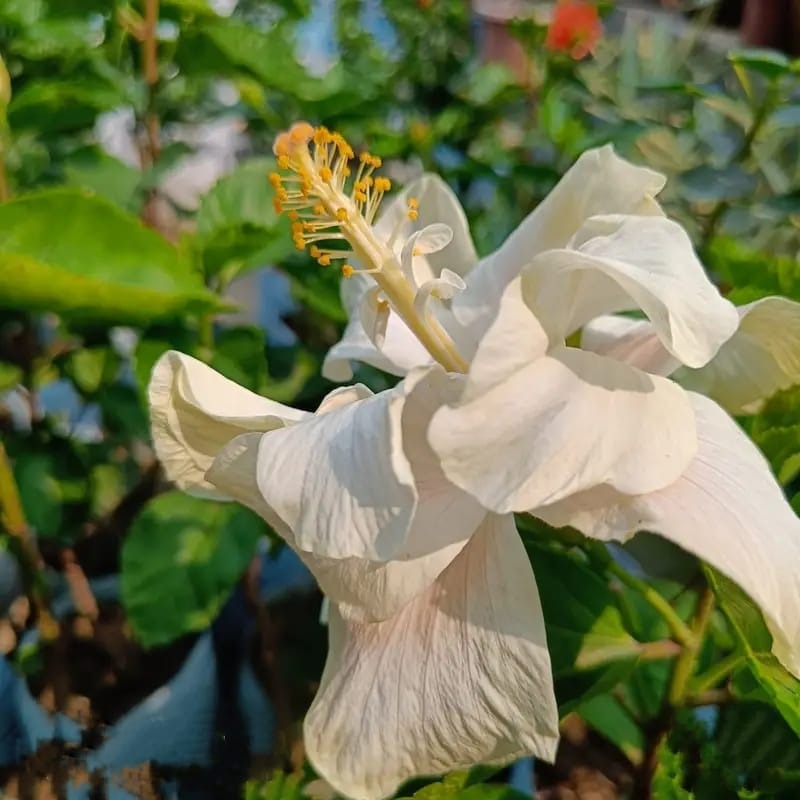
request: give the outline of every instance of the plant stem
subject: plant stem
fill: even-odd
[[[159,77],[157,54],[157,28],[159,12],[159,0],[144,0],[144,18],[142,32],[142,65],[143,77],[147,87],[147,108],[144,121],[147,140],[147,152],[149,165],[153,164],[157,159],[160,152],[160,128],[158,116],[155,111],[155,89],[158,83]]]
[[[630,574],[606,553],[607,560],[604,567],[622,583],[640,594],[657,613],[662,617],[669,627],[671,634],[680,645],[687,647],[693,643],[693,635],[691,630],[675,611],[667,600],[655,589],[646,582]]]
[[[739,664],[743,661],[744,657],[740,652],[734,652],[724,658],[715,664],[704,673],[696,677],[690,687],[694,694],[701,694],[713,688],[724,678],[734,671]]]
[[[668,702],[674,707],[681,706],[686,695],[689,679],[693,672],[700,649],[703,643],[705,634],[714,605],[714,595],[710,588],[706,587],[700,597],[691,631],[691,637],[680,656],[676,659],[668,695]]]

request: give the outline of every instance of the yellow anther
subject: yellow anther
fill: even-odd
[[[316,245],[312,245],[309,250],[310,257],[317,259],[321,256],[321,252]]]
[[[341,269],[342,276],[345,278],[349,278],[355,273],[355,269],[349,264],[344,264]]]
[[[272,186],[276,188],[281,187],[282,179],[279,173],[273,171],[269,173],[269,181]]]
[[[422,255],[422,249],[418,247],[414,247],[412,250],[412,254],[413,256],[417,256]]]
[[[372,164],[372,158],[371,154],[365,151],[360,154],[359,159],[361,163],[368,164]]]
[[[348,214],[346,209],[342,207],[342,208],[337,209],[336,213],[336,217],[339,222],[346,222],[348,219]]]
[[[358,191],[357,190],[354,194],[354,199],[359,202],[363,202],[362,203],[367,201],[367,196],[364,192]]]
[[[379,177],[375,179],[374,187],[376,192],[388,192],[391,188],[391,181],[387,178]]]
[[[321,203],[316,203],[312,209],[312,213],[316,216],[325,216],[325,206]]]
[[[415,209],[409,209],[407,213],[408,218],[413,221],[415,221],[418,219],[419,215],[418,211]]]
[[[315,144],[321,146],[330,143],[332,140],[332,136],[329,130],[323,126],[318,126],[313,133],[313,140]]]
[[[302,235],[302,234],[305,229],[304,222],[297,221],[292,223],[291,227],[293,234],[297,235],[298,234]]]
[[[291,211],[287,212],[287,217],[293,222],[298,220],[299,219],[299,215],[297,211],[295,210],[289,210]]]
[[[418,209],[419,205],[419,203],[418,199],[413,197],[409,197],[407,202],[409,210],[410,209]]]
[[[275,154],[278,155],[278,165],[280,169],[287,170],[290,168],[290,160],[288,155],[282,154]]]
[[[295,246],[298,250],[304,250],[306,246],[306,242],[302,236],[298,236],[293,239]]]
[[[371,159],[371,164],[374,168],[378,168],[381,167],[382,163],[382,159],[378,156],[373,156]]]
[[[277,195],[273,199],[273,205],[274,209],[277,214],[281,214],[283,210],[283,206],[281,200]]]
[[[318,257],[318,263],[322,266],[328,266],[331,262],[331,256],[327,254],[323,254]]]
[[[332,170],[328,166],[324,166],[320,168],[319,173],[320,177],[324,182],[328,183],[332,180],[333,176]]]
[[[292,142],[296,144],[305,144],[313,138],[316,129],[307,122],[300,121],[293,124],[289,130],[289,136]]]
[[[273,145],[273,153],[280,158],[284,157],[288,159],[292,149],[292,141],[289,132],[281,132],[276,138]]]

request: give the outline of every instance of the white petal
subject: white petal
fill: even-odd
[[[363,297],[360,308],[360,320],[363,328],[371,342],[380,350],[384,343],[390,314],[389,304],[385,299],[381,287],[375,286]]]
[[[382,348],[377,349],[365,331],[358,313],[351,317],[341,340],[330,349],[326,355],[322,369],[322,375],[329,380],[339,382],[347,381],[353,379],[352,361],[368,364],[395,376],[403,376],[415,368],[432,363],[431,356],[398,315],[390,312]]]
[[[419,558],[403,561],[378,562],[357,558],[328,558],[298,548],[294,533],[267,503],[258,486],[257,480],[259,451],[268,437],[255,433],[240,435],[224,449],[208,473],[208,480],[221,491],[242,503],[264,518],[287,543],[294,548],[316,578],[323,592],[337,604],[342,615],[357,621],[373,621],[389,618],[430,585],[460,552],[472,531],[465,531],[463,539]],[[343,401],[348,397],[357,400],[348,388],[337,395],[336,400]]]
[[[590,217],[605,214],[663,215],[654,198],[666,184],[664,176],[645,168],[636,166],[618,157],[611,145],[584,152],[539,206],[522,222],[497,251],[482,261],[470,274],[467,291],[454,300],[454,313],[465,330],[461,337],[475,345],[489,323],[496,303],[505,286],[538,254],[546,250],[566,247],[576,232]],[[472,355],[463,344],[464,355]]]
[[[737,332],[727,341],[709,364],[698,370],[682,370],[675,376],[683,385],[712,397],[732,414],[755,413],[764,401],[778,391],[800,383],[800,304],[781,297],[769,297],[738,308],[741,319]]]
[[[418,558],[466,540],[486,513],[476,500],[447,481],[425,437],[429,420],[437,407],[460,392],[459,383],[438,368],[415,373],[393,390],[340,407],[306,421],[287,437],[288,429],[272,432],[259,441],[257,459],[257,487],[265,509],[256,509],[271,522],[276,516],[292,534],[284,534],[297,549],[330,558],[360,558],[377,561]],[[239,459],[238,442],[219,457],[217,467]],[[220,476],[212,471],[208,478],[220,484]]]
[[[624,491],[645,492],[673,483],[687,465],[697,449],[693,413],[684,391],[670,380],[645,374],[614,360],[583,351],[563,349],[514,370],[500,380],[502,352],[491,347],[493,385],[482,393],[473,385],[461,403],[441,408],[434,416],[428,433],[434,450],[440,457],[443,471],[452,482],[474,495],[484,506],[498,512],[520,511],[553,501],[597,484],[607,484]],[[486,371],[479,351],[476,362],[482,372]]]
[[[387,621],[369,624],[348,622],[332,609],[330,624],[330,649],[320,689],[305,720],[304,739],[311,764],[342,794],[360,800],[371,800],[391,795],[401,782],[411,777],[462,768],[478,763],[505,761],[529,752],[552,761],[558,740],[558,719],[540,603],[533,574],[511,518],[490,517],[466,548],[429,590]]]
[[[148,389],[152,434],[156,455],[164,467],[167,477],[183,489],[216,496],[212,486],[205,481],[204,474],[220,450],[231,440],[246,430],[268,431],[305,419],[309,414],[259,396],[241,387],[194,358],[175,351],[168,351],[159,359],[154,367]]]
[[[676,223],[661,217],[614,217],[593,217],[575,236],[572,248],[546,251],[535,258],[524,274],[524,290],[527,301],[554,341],[561,340],[593,318],[608,312],[639,308],[648,316],[664,346],[684,364],[695,367],[704,365],[714,356],[719,348],[736,330],[738,319],[734,306],[722,297],[706,275],[684,230]]]
[[[585,325],[581,332],[581,348],[602,355],[621,361],[649,373],[666,376],[670,375],[681,363],[668,352],[659,339],[653,326],[649,321],[611,315],[605,315],[592,320]]]
[[[572,525],[586,534],[600,539],[624,541],[639,529],[658,533],[722,571],[746,591],[761,608],[774,639],[773,651],[786,667],[800,678],[800,522],[786,501],[763,456],[729,416],[712,401],[697,394],[689,394],[696,414],[700,450],[683,476],[670,487],[640,497],[627,497],[606,488],[583,493],[548,508],[534,509],[535,514],[554,526]]]

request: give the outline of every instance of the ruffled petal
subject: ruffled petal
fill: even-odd
[[[648,316],[665,348],[683,364],[696,368],[707,363],[737,328],[738,318],[734,306],[722,297],[706,275],[684,230],[676,223],[661,217],[614,217],[595,217],[587,222],[576,235],[569,249],[550,250],[537,256],[525,271],[523,279],[526,299],[554,342],[559,342],[593,318],[605,313],[639,308]]]
[[[525,510],[598,484],[608,484],[623,491],[642,492],[662,488],[677,479],[696,452],[693,412],[684,391],[671,381],[644,373],[615,360],[583,351],[561,348],[543,356],[546,338],[519,295],[520,280],[508,285],[497,319],[483,339],[473,362],[462,397],[434,413],[428,437],[440,459],[443,471],[453,483],[475,496],[484,506],[499,513]]]
[[[229,380],[200,361],[177,351],[169,351],[160,357],[153,369],[148,389],[152,435],[155,451],[169,479],[182,489],[213,496],[219,496],[203,476],[221,449],[235,437],[245,431],[268,431],[298,422],[310,416],[307,412],[294,409],[255,394]]]
[[[683,386],[711,397],[732,414],[755,413],[769,396],[800,382],[800,304],[782,297],[769,297],[737,308],[740,321],[738,329],[721,347],[714,358],[703,367],[696,369],[680,368],[680,362],[669,353],[661,343],[652,324],[647,321],[604,315],[589,322],[582,330],[581,347],[620,360],[651,373],[674,376]]]
[[[769,297],[738,308],[741,320],[737,332],[723,345],[717,355],[708,365],[698,370],[683,369],[675,376],[684,386],[712,397],[732,414],[756,413],[763,402],[778,391],[800,383],[800,304],[781,297]]]
[[[291,529],[267,503],[257,484],[259,451],[265,438],[263,434],[250,433],[239,436],[228,445],[214,463],[208,474],[208,480],[222,492],[240,502],[264,518],[271,526],[298,554],[314,575],[324,593],[337,605],[342,616],[360,622],[371,622],[388,618],[429,587],[458,554],[466,543],[472,531],[465,532],[463,539],[419,558],[403,561],[378,562],[359,558],[328,558],[300,549]],[[349,387],[326,399],[330,410],[338,406],[339,402],[354,402],[362,398]]]
[[[463,355],[471,356],[467,344],[476,345],[491,319],[494,307],[503,290],[537,254],[547,250],[566,247],[580,227],[591,217],[605,214],[660,215],[664,214],[654,199],[667,181],[663,175],[633,164],[617,156],[612,147],[608,145],[582,154],[549,195],[518,227],[494,253],[482,260],[469,276],[467,291],[454,300],[454,314],[460,323]]]
[[[277,517],[291,533],[291,543],[300,551],[335,559],[352,557],[378,561],[416,558],[467,540],[485,514],[479,503],[447,481],[427,441],[426,430],[433,411],[460,391],[460,382],[437,368],[415,372],[395,389],[339,406],[305,421],[302,425],[271,432],[258,443],[256,478],[265,518]],[[236,459],[238,442],[221,455],[215,468]],[[219,484],[219,473],[213,469],[208,479]]]
[[[506,761],[528,752],[552,761],[558,741],[558,718],[542,614],[533,572],[510,517],[490,516],[436,583],[392,618],[380,623],[360,624],[343,619],[334,607],[330,620],[330,649],[320,688],[304,723],[304,740],[311,763],[340,793],[358,800],[369,800],[389,796],[405,779],[488,762]]]
[[[697,419],[699,451],[683,476],[671,486],[656,492],[636,497],[625,496],[606,487],[580,494],[549,507],[535,509],[531,512],[554,526],[570,525],[597,539],[624,541],[641,529],[659,534],[717,568],[744,589],[761,608],[773,637],[773,652],[790,671],[800,676],[800,524],[760,452],[727,414],[712,401],[698,394],[689,394]]]

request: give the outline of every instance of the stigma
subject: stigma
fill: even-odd
[[[281,172],[270,173],[270,181],[275,191],[274,204],[277,213],[287,214],[292,223],[292,235],[296,248],[306,250],[324,267],[336,260],[345,262],[342,268],[343,276],[348,277],[357,272],[377,272],[383,270],[392,255],[369,233],[384,195],[391,190],[391,180],[376,174],[382,163],[380,158],[364,151],[356,158],[355,152],[343,136],[324,127],[315,127],[306,122],[299,122],[277,136],[273,148]],[[354,256],[366,267],[357,270],[348,263]],[[408,218],[416,219],[417,207],[409,205]]]

